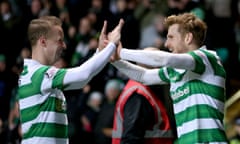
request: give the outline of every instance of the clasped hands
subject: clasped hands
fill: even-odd
[[[120,19],[118,24],[111,32],[107,33],[107,21],[104,21],[104,22],[99,38],[99,43],[98,50],[100,51],[106,47],[109,42],[113,42],[117,47],[117,48],[113,55],[111,56],[110,61],[112,62],[116,61],[120,59],[120,51],[122,47],[122,45],[120,41],[121,37],[121,31],[124,24],[124,20],[122,19]]]

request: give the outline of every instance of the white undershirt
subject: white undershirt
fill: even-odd
[[[185,53],[183,54],[175,54],[167,52],[161,51],[150,51],[136,50],[122,49],[120,53],[121,60],[114,62],[113,65],[121,72],[127,76],[132,79],[140,82],[147,85],[157,84],[161,84],[166,83],[160,79],[159,74],[159,68],[164,66],[169,67],[182,69],[193,70],[195,67],[195,63],[193,57],[190,55]],[[155,69],[149,69],[133,64],[129,62],[128,61],[131,61],[143,64],[154,67],[159,67]]]

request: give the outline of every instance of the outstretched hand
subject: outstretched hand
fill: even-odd
[[[107,21],[104,21],[104,24],[101,31],[99,38],[99,45],[98,47],[99,51],[100,51],[105,48],[108,43],[111,42],[115,43],[115,44],[117,47],[116,51],[114,53],[111,57],[110,61],[113,62],[120,59],[120,51],[122,47],[122,45],[120,41],[121,35],[121,31],[124,24],[124,20],[122,19],[121,18],[117,26],[107,35]]]
[[[100,52],[102,49],[104,49],[104,48],[107,44],[108,43],[107,34],[107,21],[104,21],[104,22],[99,38],[99,44],[98,48]]]
[[[121,31],[124,24],[124,20],[122,19],[121,18],[118,24],[112,31],[112,32],[109,33],[107,37],[108,37],[109,42],[112,42],[116,44],[117,46],[119,42],[121,37]]]

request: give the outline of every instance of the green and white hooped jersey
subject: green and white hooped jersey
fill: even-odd
[[[23,135],[22,144],[68,144],[68,133],[67,124],[68,124],[66,112],[66,101],[61,89],[63,89],[63,80],[66,70],[62,69],[58,69],[54,67],[44,66],[33,60],[24,60],[24,69],[20,77],[19,82],[19,95],[20,115]]]
[[[22,125],[23,139],[22,144],[68,144],[68,134],[67,129],[68,125],[66,111],[66,102],[62,90],[70,90],[83,88],[94,76],[100,72],[109,61],[110,56],[112,55],[116,48],[116,46],[112,41],[101,51],[94,55],[85,62],[80,66],[72,68],[66,69],[58,69],[54,67],[50,66],[45,66],[31,59],[24,59],[24,69],[20,77],[19,82],[19,101],[21,120]]]
[[[159,75],[162,80],[170,84],[170,91],[174,106],[174,112],[176,121],[178,137],[178,141],[176,143],[182,144],[209,143],[214,144],[227,143],[227,139],[224,130],[223,122],[224,114],[225,88],[225,82],[226,74],[224,69],[220,62],[220,60],[216,54],[211,51],[206,50],[201,48],[201,49],[187,53],[194,58],[195,62],[195,68],[193,71],[187,70],[170,68],[164,67],[159,70]]]

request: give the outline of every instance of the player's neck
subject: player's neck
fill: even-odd
[[[44,56],[43,56],[41,52],[35,51],[33,51],[32,54],[32,59],[39,62],[40,63],[44,65],[49,65],[47,61]]]

